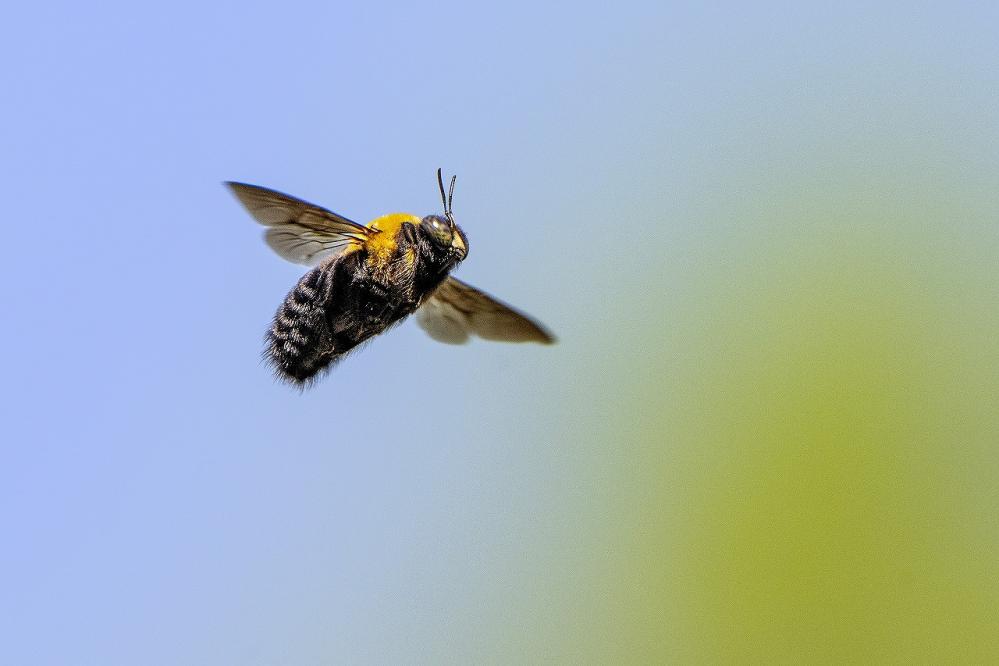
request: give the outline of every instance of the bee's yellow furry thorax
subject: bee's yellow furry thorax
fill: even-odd
[[[403,213],[391,213],[371,220],[366,226],[373,229],[377,229],[380,233],[370,235],[363,243],[368,253],[371,261],[380,263],[387,262],[398,249],[397,237],[403,223],[408,222],[418,226],[422,218],[411,214]]]

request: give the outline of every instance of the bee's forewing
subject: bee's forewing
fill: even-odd
[[[371,230],[327,209],[277,191],[244,183],[229,182],[225,183],[257,222],[270,228],[265,232],[265,241],[277,254],[292,262],[308,265],[315,265],[363,239]]]
[[[547,344],[553,343],[555,339],[541,324],[473,287],[450,276],[416,312],[418,324],[434,339],[449,344],[463,344],[471,334],[490,340],[512,342],[537,342]]]

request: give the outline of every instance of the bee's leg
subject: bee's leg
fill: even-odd
[[[389,290],[377,283],[371,282],[366,287],[364,295],[362,297],[361,310],[366,321],[370,325],[378,325],[378,323],[385,319],[388,312],[392,306],[392,300]]]
[[[334,345],[338,351],[346,351],[384,330],[389,324],[395,308],[395,299],[390,290],[382,284],[365,276],[353,281],[349,288],[339,293],[338,307],[330,309],[329,325],[334,337]]]
[[[417,244],[417,233],[415,225],[409,222],[404,222],[402,225],[402,233],[405,240],[412,244]]]

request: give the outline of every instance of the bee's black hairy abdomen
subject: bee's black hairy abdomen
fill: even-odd
[[[326,315],[326,305],[330,298],[331,276],[321,268],[317,268],[304,275],[279,308],[268,333],[266,354],[276,373],[284,380],[298,384],[303,384],[329,365],[335,358],[333,342]]]

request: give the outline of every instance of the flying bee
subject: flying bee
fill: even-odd
[[[498,341],[552,343],[554,338],[541,324],[449,274],[468,254],[468,238],[454,220],[452,209],[455,176],[446,195],[440,168],[437,175],[444,215],[417,216],[403,213],[386,214],[362,225],[324,208],[274,190],[236,182],[225,183],[254,218],[266,228],[264,240],[283,259],[315,267],[301,278],[277,311],[267,335],[266,356],[280,378],[301,387],[349,353],[355,347],[416,312],[419,325],[434,339],[449,344],[463,344],[472,335]]]

